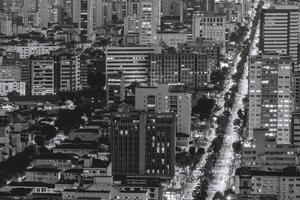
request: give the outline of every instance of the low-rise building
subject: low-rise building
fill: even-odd
[[[245,167],[249,167],[255,169],[270,169],[278,171],[281,171],[284,167],[293,166],[297,165],[298,161],[297,160],[297,154],[296,150],[295,145],[281,144],[276,144],[276,140],[274,135],[270,136],[264,133],[268,132],[267,129],[254,129],[253,134],[254,132],[254,141],[250,143],[245,143],[242,148],[242,159],[241,166]]]
[[[28,168],[25,172],[25,181],[38,182],[53,184],[60,180],[61,176],[61,171],[56,167],[49,165],[38,165],[31,168]]]
[[[184,33],[178,32],[161,32],[157,33],[157,42],[162,43],[160,44],[165,44],[166,46],[171,47],[178,48],[179,44],[182,44],[188,42],[188,33],[182,32]]]
[[[4,82],[0,82],[0,96],[7,96],[9,94],[14,92],[18,94],[18,95],[25,96],[26,94],[26,83],[24,82],[8,81]]]
[[[69,139],[72,140],[78,139],[82,141],[88,141],[92,142],[94,141],[98,141],[100,129],[97,127],[84,127],[76,130],[71,131],[69,134]]]
[[[56,167],[60,169],[68,169],[73,167],[75,159],[71,155],[67,154],[59,153],[53,153],[55,154],[51,154],[41,155],[36,157],[33,162],[33,165],[51,165]]]
[[[53,45],[45,43],[46,44],[40,43],[33,43],[25,46],[17,46],[15,47],[15,51],[19,53],[21,58],[23,59],[28,58],[33,55],[36,56],[48,54],[50,54],[51,51],[54,51],[62,47],[58,45]]]
[[[249,168],[240,168],[236,170],[235,179],[235,193],[239,195],[245,196],[249,195],[250,197],[252,196],[263,197],[264,195],[268,196],[273,196],[273,199],[283,200],[287,199],[300,200],[299,190],[300,192],[300,171],[295,167],[293,168],[287,168],[280,172],[269,171],[249,170]]]
[[[64,144],[66,143],[59,145],[54,148],[53,149],[53,153],[59,153],[71,154],[75,154],[81,157],[82,156],[86,155],[89,153],[97,150],[97,146],[96,144],[86,143],[77,143],[79,144],[71,143]]]
[[[85,158],[84,161],[84,166],[82,176],[84,179],[88,179],[92,180],[94,178],[92,177],[105,176],[112,176],[112,165],[110,161],[105,161],[97,159],[87,158]]]
[[[94,178],[93,182],[85,187],[76,187],[78,188],[67,189],[63,190],[62,195],[62,199],[65,200],[93,199],[97,198],[98,199],[111,199],[111,193],[110,191],[112,187],[113,182],[113,178],[110,176],[106,177],[94,177]]]
[[[81,179],[81,176],[83,172],[83,169],[81,168],[71,168],[69,169],[68,169],[62,172],[61,176],[62,178],[62,180],[69,181],[67,180],[73,181],[77,181]]]
[[[54,189],[56,185],[42,182],[33,182],[29,181],[25,182],[16,182],[14,181],[5,186],[5,190],[9,190],[17,188],[29,188],[33,189],[33,193],[55,193]],[[2,190],[3,192],[3,187]]]

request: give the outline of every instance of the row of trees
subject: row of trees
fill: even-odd
[[[192,114],[196,114],[199,115],[199,119],[202,120],[209,119],[211,116],[214,108],[216,104],[216,101],[214,99],[210,99],[206,97],[199,99],[196,106],[192,108]]]
[[[212,169],[214,168],[218,158],[221,148],[223,144],[224,134],[224,130],[226,130],[227,125],[230,119],[231,114],[230,111],[233,105],[236,93],[238,92],[238,86],[241,80],[244,73],[244,66],[247,60],[251,46],[251,42],[248,42],[254,40],[254,38],[263,2],[261,2],[257,8],[256,15],[253,21],[253,26],[251,30],[250,37],[246,44],[248,44],[242,50],[241,56],[241,60],[238,64],[237,69],[237,73],[232,77],[236,84],[232,87],[230,92],[225,95],[225,103],[226,109],[223,114],[218,120],[217,122],[219,126],[217,132],[218,136],[214,139],[209,149],[209,154],[207,158],[206,163],[204,167],[201,176],[197,178],[199,179],[199,184],[196,188],[193,195],[196,200],[205,200],[208,196],[207,192],[210,182],[213,178],[213,174]],[[236,151],[239,151],[242,145],[238,142],[233,144]],[[221,193],[218,193],[217,197],[220,196],[220,198],[214,198],[217,199],[222,199],[226,196]],[[235,121],[236,124],[240,124],[240,121]],[[243,113],[239,113],[240,115]]]
[[[205,149],[201,148],[195,149],[197,148],[193,146],[189,148],[189,152],[184,151],[176,154],[176,164],[180,167],[184,168],[188,166],[190,166],[190,169],[193,170],[194,170],[197,164],[200,160],[202,156],[205,152]]]
[[[24,173],[26,169],[33,160],[36,155],[37,157],[38,153],[37,148],[34,146],[28,146],[23,152],[19,153],[14,156],[9,158],[6,160],[2,162],[0,162],[0,186],[6,185],[6,181],[7,181],[11,179],[16,178]]]

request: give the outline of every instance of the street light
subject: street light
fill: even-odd
[[[232,199],[230,195],[229,194],[226,198],[226,200],[231,200]]]

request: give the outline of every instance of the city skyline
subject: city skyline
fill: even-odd
[[[300,53],[300,2],[296,0],[0,0],[0,199],[27,199],[72,200],[82,199],[113,200],[233,200],[268,199],[273,200],[300,199]]]

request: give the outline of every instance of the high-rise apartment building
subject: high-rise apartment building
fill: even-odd
[[[50,0],[38,0],[38,17],[37,21],[38,25],[39,26],[43,28],[48,28],[49,18],[49,4]]]
[[[140,14],[140,0],[128,0],[127,7],[127,16],[131,16],[135,15],[139,16]]]
[[[104,11],[104,20],[106,24],[109,24],[118,20],[123,21],[124,17],[128,15],[127,12],[128,11],[127,7],[130,1],[124,0],[105,0],[103,5]]]
[[[164,53],[160,54],[152,54],[150,58],[150,64],[149,75],[150,79],[149,81],[151,86],[155,86],[158,84],[183,84],[193,89],[205,86],[210,82],[210,68],[209,70],[207,55],[203,53]]]
[[[56,91],[75,91],[80,89],[80,82],[79,65],[77,65],[77,60],[76,62],[77,57],[75,56],[62,55],[55,58],[55,65],[56,63],[55,70],[55,85]]]
[[[263,53],[270,52],[276,52],[280,54],[287,55],[291,56],[295,65],[298,61],[298,44],[299,38],[298,40],[299,24],[299,8],[296,6],[281,5],[277,5],[267,9],[263,9],[262,13],[261,22],[261,27],[260,48]],[[300,70],[299,66],[294,66],[295,72]]]
[[[154,44],[157,39],[156,33],[160,26],[160,19],[161,1],[159,0],[141,0],[140,5],[140,10],[139,19],[140,27],[139,25],[140,30],[139,31],[139,43],[142,45]]]
[[[201,10],[205,12],[214,12],[215,0],[200,0],[200,2]]]
[[[192,25],[193,18],[194,14],[199,13],[201,10],[201,6],[200,4],[201,2],[197,0],[181,0],[180,5],[180,22],[184,23],[190,25],[188,26]]]
[[[291,139],[293,144],[295,145],[297,152],[300,152],[300,112],[293,112],[292,115],[292,126],[291,130],[292,128]]]
[[[5,12],[1,13],[0,14],[0,33],[5,35],[8,36],[13,36],[18,34],[17,20],[18,16],[16,12]]]
[[[207,55],[208,63],[208,65],[211,71],[216,70],[218,70],[220,66],[220,61],[221,57],[220,50],[221,50],[220,46],[216,45],[211,45],[207,43],[203,43],[199,42],[201,43],[189,43],[179,44],[179,52],[182,53],[191,53],[196,52],[201,54],[202,53]]]
[[[168,179],[173,177],[174,173],[175,155],[175,117],[173,113],[151,113],[134,111],[132,112],[117,113],[112,117],[111,132],[111,154],[113,175],[126,175],[128,176],[156,178],[164,178]]]
[[[253,138],[253,129],[258,128],[264,128],[268,129],[267,134],[276,136],[277,142],[279,144],[286,144],[290,143],[290,135],[291,129],[290,125],[291,115],[291,102],[292,98],[291,91],[291,81],[292,61],[290,57],[277,55],[273,54],[274,55],[261,55],[250,58],[249,77],[249,134],[250,138]]]
[[[192,108],[191,101],[192,97],[191,94],[182,91],[179,87],[175,86],[170,86],[166,84],[162,85],[158,85],[157,87],[137,87],[135,91],[135,110],[142,110],[146,111],[150,113],[176,113],[176,131],[181,133],[190,134],[191,126],[189,122],[191,119],[191,114]]]
[[[48,0],[48,15],[49,23],[53,24],[53,23],[57,24],[62,25],[63,21],[64,9],[65,5],[65,1],[57,0]]]
[[[131,16],[126,16],[124,19],[124,35],[133,34],[138,34],[140,29],[139,26],[140,24],[139,23],[138,16],[135,14]]]
[[[192,28],[193,40],[195,42],[198,40],[202,41],[207,43],[216,44],[220,46],[222,50],[221,51],[222,54],[225,55],[226,49],[226,23],[225,16],[223,15],[219,15],[211,13],[203,13],[205,14],[194,15],[193,20]]]
[[[26,90],[26,94],[31,94],[31,90],[30,87],[31,83],[30,76],[31,78],[30,64],[30,60],[28,59],[21,59],[17,62],[19,62],[19,64],[21,71],[21,81],[24,82],[25,82]]]
[[[72,13],[72,15],[73,23],[77,24],[77,28],[78,32],[80,35],[82,40],[87,40],[88,24],[88,0],[73,0]]]
[[[22,12],[37,12],[38,6],[38,0],[23,0],[24,4],[23,2]]]
[[[103,18],[104,14],[103,7],[103,0],[89,0],[88,3],[88,10],[87,8],[88,17],[87,21],[88,25],[87,24],[88,32],[88,39],[92,39],[95,38],[95,29],[103,26]]]
[[[162,15],[165,16],[180,16],[180,9],[181,1],[179,0],[163,0],[161,1],[161,5]]]
[[[292,98],[293,96],[292,101],[292,110],[295,111],[299,112],[300,110],[300,71],[293,73],[292,76]]]
[[[31,59],[31,95],[35,96],[36,95],[54,95],[55,93],[55,72],[54,68],[55,64],[53,58],[50,56],[41,56],[39,57],[35,57]]]
[[[149,78],[149,71],[148,66],[150,54],[156,53],[160,53],[161,49],[160,47],[133,46],[132,46],[108,46],[106,50],[106,77],[107,99],[109,104],[115,102],[119,102],[125,99],[124,93],[124,89],[132,83],[137,82],[143,85],[147,85]]]

